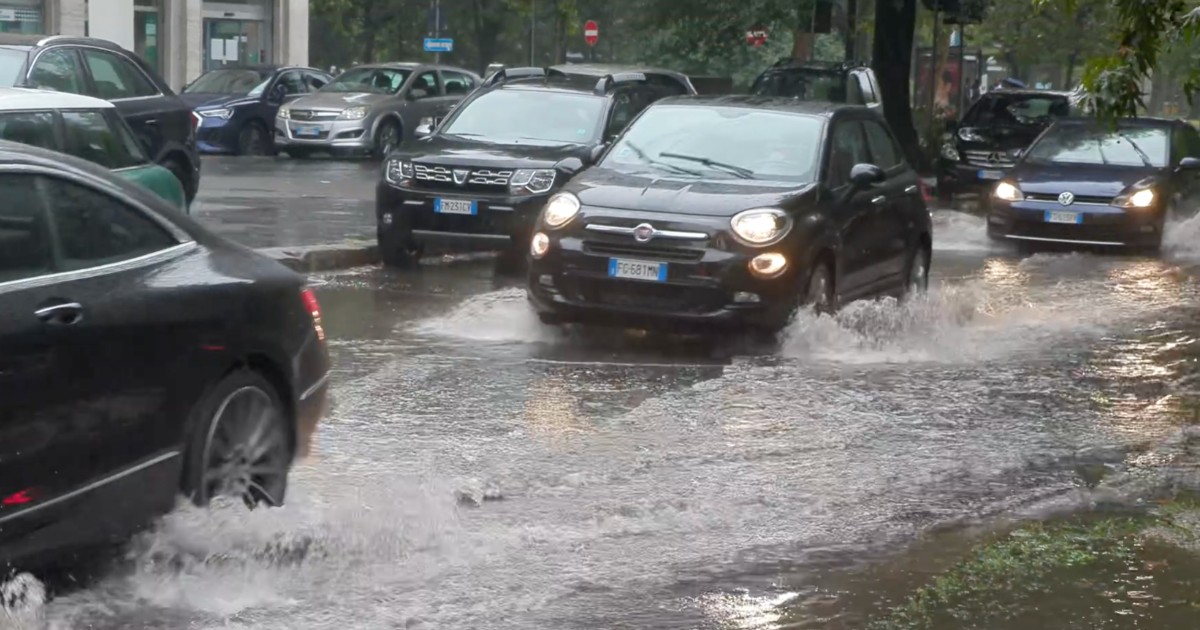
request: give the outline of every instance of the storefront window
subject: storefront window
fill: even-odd
[[[43,33],[45,28],[44,23],[44,0],[0,0],[0,32],[11,33]]]
[[[209,71],[217,68],[253,64],[271,63],[273,4],[270,0],[227,0],[220,2],[204,0],[204,70]]]
[[[134,11],[134,36],[135,52],[161,73],[163,70],[162,63],[160,26],[162,22],[162,13],[161,0],[136,0]]]

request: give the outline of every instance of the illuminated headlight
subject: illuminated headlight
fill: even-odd
[[[543,212],[543,221],[546,226],[553,229],[559,228],[571,221],[580,211],[581,205],[577,197],[570,193],[559,193],[550,198]]]
[[[732,233],[745,244],[758,247],[770,245],[778,242],[787,234],[791,227],[791,220],[786,213],[781,210],[773,208],[747,210],[736,215],[731,220]]]
[[[1130,193],[1123,194],[1114,199],[1113,204],[1120,207],[1131,208],[1146,208],[1151,206],[1154,202],[1156,198],[1154,190],[1149,188],[1146,188]]]
[[[514,189],[525,188],[532,193],[539,194],[547,192],[552,188],[556,178],[556,171],[552,169],[519,169],[514,174],[510,181],[510,187]]]
[[[202,117],[209,118],[216,118],[227,119],[231,118],[233,114],[233,110],[228,108],[220,108],[222,109],[204,110],[197,111]]]
[[[544,257],[550,248],[550,239],[545,233],[539,232],[533,235],[531,242],[530,251],[533,258],[538,259]]]
[[[343,120],[360,120],[366,117],[367,113],[367,107],[353,107],[345,109],[338,115],[338,119]]]
[[[409,180],[413,178],[413,167],[412,163],[393,158],[386,161],[384,172],[385,179],[392,184],[398,184],[405,180]]]
[[[958,137],[964,141],[975,142],[981,142],[986,140],[976,129],[968,127],[959,129],[958,133]]]
[[[281,119],[290,119],[290,109],[286,107],[281,107],[277,112],[277,117]]]
[[[772,252],[760,254],[749,261],[749,267],[752,273],[761,277],[767,278],[771,278],[779,276],[786,270],[788,262],[786,257],[783,254]]]
[[[1008,182],[1000,182],[993,191],[993,196],[1000,200],[1011,201],[1018,201],[1024,198],[1023,193],[1014,185]]]
[[[946,142],[941,149],[941,156],[948,160],[957,162],[960,158],[956,148],[953,143]]]

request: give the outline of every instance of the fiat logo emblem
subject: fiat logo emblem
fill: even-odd
[[[1070,192],[1063,192],[1058,196],[1057,200],[1061,205],[1066,206],[1071,205],[1075,198],[1074,194]]]
[[[634,228],[633,235],[638,242],[649,242],[656,234],[656,230],[652,225],[643,223]]]

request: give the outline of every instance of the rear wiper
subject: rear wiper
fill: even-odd
[[[745,179],[755,179],[754,171],[740,166],[712,160],[708,158],[700,157],[668,152],[660,153],[660,157],[664,157],[690,161],[702,164],[711,168],[716,168],[731,173],[740,178]]]
[[[1141,149],[1137,143],[1136,143],[1125,134],[1118,132],[1118,137],[1128,142],[1139,156],[1145,167],[1151,167],[1153,166],[1147,154]]]
[[[663,167],[680,173],[699,177],[701,173],[687,169],[651,158],[641,149],[636,145],[626,140],[625,145],[629,148],[642,160],[646,163]]]

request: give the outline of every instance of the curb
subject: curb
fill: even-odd
[[[318,245],[264,248],[257,251],[297,272],[307,274],[380,264],[381,259],[377,243],[373,240],[350,240],[340,243]],[[460,252],[435,250],[427,253],[420,263],[424,266],[437,266],[473,262],[495,258],[497,253],[490,251]]]

